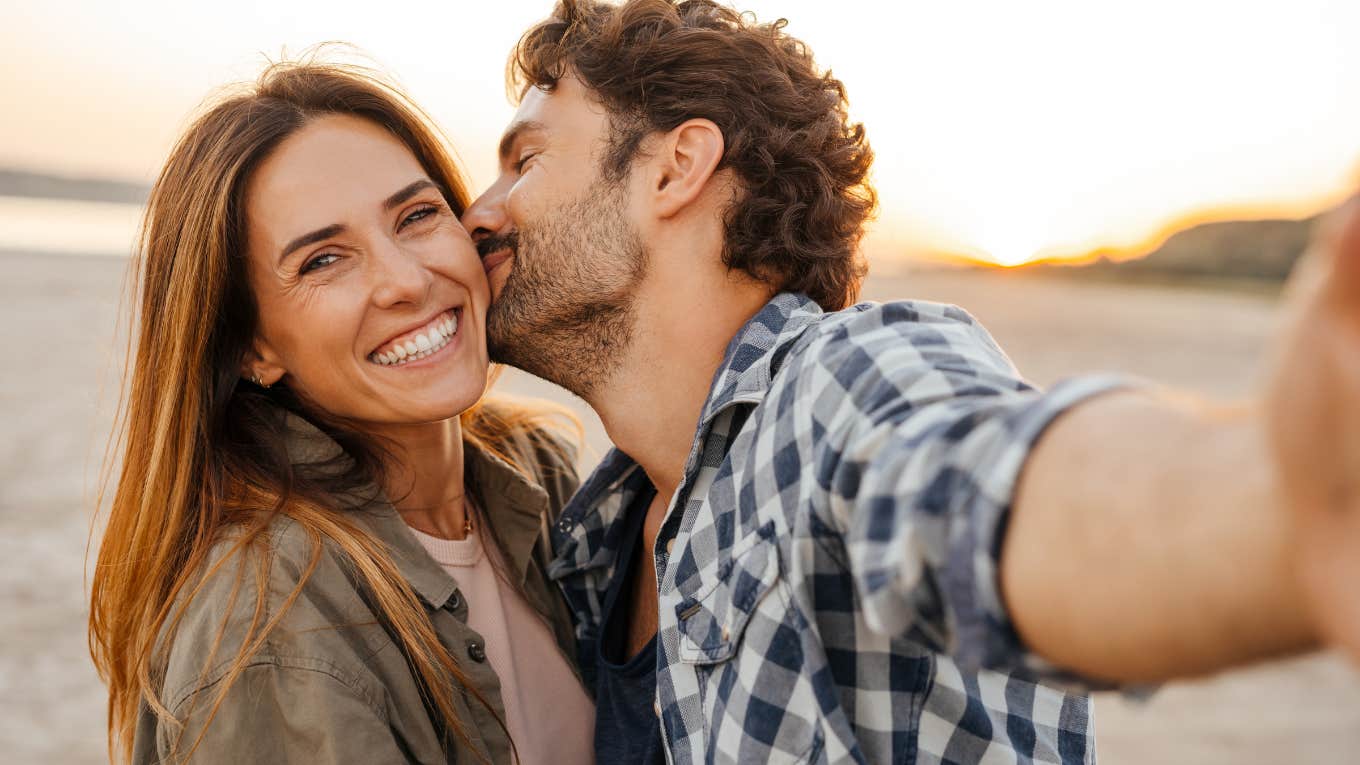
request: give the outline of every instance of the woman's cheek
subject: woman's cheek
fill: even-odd
[[[462,286],[473,298],[474,303],[483,308],[489,300],[489,284],[475,245],[465,233],[439,239],[427,260],[435,273]],[[455,224],[458,231],[462,232],[461,224]]]

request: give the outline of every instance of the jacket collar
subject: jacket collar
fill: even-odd
[[[546,492],[499,458],[464,442],[467,482],[494,530],[493,535],[511,571],[522,585],[527,573],[548,501]],[[433,608],[442,608],[458,586],[455,580],[429,556],[381,489],[372,483],[335,497],[342,510],[350,513],[391,552],[395,565],[417,594]],[[285,416],[288,456],[297,469],[331,473],[352,468],[353,464],[336,442],[308,421],[288,412]]]

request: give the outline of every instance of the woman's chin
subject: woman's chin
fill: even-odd
[[[365,385],[347,386],[333,396],[315,395],[307,396],[310,407],[340,419],[367,423],[380,428],[384,427],[414,425],[445,421],[458,416],[475,405],[481,399],[486,387],[486,377],[484,373],[478,380],[469,374],[465,380],[446,378],[418,386],[373,384],[371,380]],[[364,391],[359,397],[355,398],[356,391]]]
[[[484,381],[476,385],[466,384],[453,386],[445,385],[437,389],[391,391],[391,395],[382,397],[379,403],[390,412],[395,424],[399,422],[412,424],[441,421],[456,417],[474,406],[482,396],[485,386]]]

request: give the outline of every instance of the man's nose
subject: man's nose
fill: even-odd
[[[506,227],[507,219],[505,204],[505,194],[498,183],[478,197],[465,211],[461,219],[464,227],[469,233],[475,243],[497,233]]]

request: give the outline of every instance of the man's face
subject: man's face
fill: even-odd
[[[493,360],[514,365],[587,397],[613,371],[632,338],[634,319],[634,294],[646,271],[646,253],[630,217],[629,177],[617,181],[601,178],[599,158],[607,149],[610,125],[606,111],[574,77],[563,77],[551,93],[533,87],[526,94],[500,145],[500,175],[494,184],[466,210],[462,221],[477,242],[494,300],[487,319],[488,344]]]

